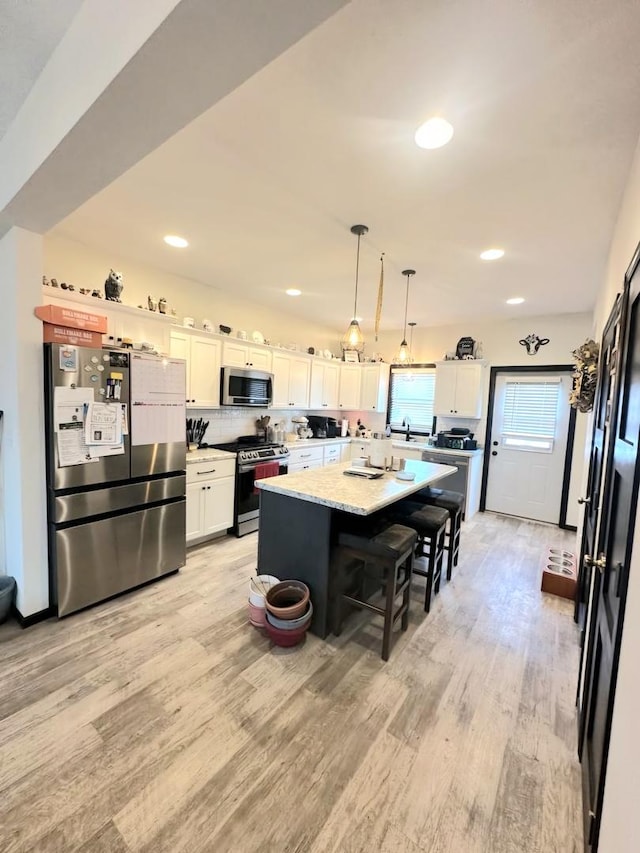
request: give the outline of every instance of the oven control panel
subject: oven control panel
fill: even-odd
[[[243,450],[239,452],[238,457],[239,462],[243,463],[263,460],[264,459],[279,459],[285,457],[289,454],[289,450],[283,445],[272,447],[248,450]]]

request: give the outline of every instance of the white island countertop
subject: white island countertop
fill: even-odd
[[[415,481],[398,480],[395,472],[385,472],[381,478],[370,480],[356,476],[350,476],[343,473],[352,463],[338,464],[255,481],[255,485],[262,490],[300,499],[357,515],[368,515],[414,493],[456,471],[452,466],[429,463],[413,460],[406,460],[406,470],[415,473]]]

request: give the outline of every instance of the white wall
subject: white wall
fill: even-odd
[[[640,548],[636,542],[631,559],[627,600],[605,787],[599,853],[636,853],[640,848],[640,827],[636,814],[640,789],[640,684],[637,661],[640,648]],[[600,292],[595,314],[596,329],[600,335],[616,295],[622,288],[624,274],[640,239],[640,143],[633,163],[612,242],[606,279]],[[640,512],[636,517],[634,531],[640,517]]]
[[[5,545],[2,555],[3,572],[15,577],[18,586],[17,606],[23,616],[31,615],[47,608],[49,604],[46,529],[46,507],[42,346],[42,323],[33,316],[33,307],[40,303],[41,251],[41,236],[14,227],[0,241],[0,275],[3,296],[0,329],[3,351],[0,375],[0,408],[4,413],[0,465],[3,504],[1,508]]]
[[[200,282],[180,277],[121,256],[116,251],[108,254],[68,239],[46,235],[44,239],[44,269],[47,277],[74,284],[77,290],[81,287],[99,287],[103,293],[104,282],[111,267],[123,273],[124,289],[122,295],[123,303],[134,306],[147,304],[147,296],[166,297],[169,309],[175,308],[179,321],[185,316],[194,317],[198,328],[202,328],[202,319],[210,319],[215,325],[222,324],[231,326],[234,330],[259,331],[272,343],[296,343],[305,350],[310,346],[331,349],[338,356],[340,332],[297,317],[247,300],[241,291],[232,295]]]
[[[415,327],[412,345],[414,360],[421,362],[430,362],[441,360],[447,351],[455,351],[458,340],[464,336],[470,336],[482,343],[483,357],[493,366],[505,366],[529,364],[568,364],[572,361],[571,352],[592,333],[592,317],[590,313],[571,314],[516,318],[511,320],[481,321],[438,327]],[[390,362],[399,347],[401,332],[382,332],[377,343],[372,342],[369,349],[379,351]],[[527,356],[525,348],[517,342],[532,332],[550,339],[550,343],[540,348],[536,356]]]

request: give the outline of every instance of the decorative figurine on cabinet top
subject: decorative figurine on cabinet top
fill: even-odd
[[[467,336],[461,338],[458,342],[456,348],[456,359],[475,359],[475,340],[472,338]]]
[[[159,313],[164,314],[168,313],[167,312],[167,300],[163,297],[159,299],[158,304],[158,309]]]
[[[105,296],[106,300],[120,303],[121,301],[120,296],[123,289],[122,274],[111,269],[108,277],[105,282]]]

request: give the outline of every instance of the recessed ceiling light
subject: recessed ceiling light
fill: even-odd
[[[495,248],[491,248],[484,251],[479,255],[482,260],[495,260],[499,259],[503,257],[505,253],[503,249]]]
[[[170,246],[177,248],[186,248],[189,244],[186,239],[176,235],[166,235],[164,238],[164,242]]]
[[[435,149],[446,145],[452,138],[454,131],[452,125],[444,119],[439,117],[433,117],[419,126],[415,133],[415,141],[418,146],[424,149]]]
[[[286,294],[290,296],[297,296],[301,295],[301,290],[295,288],[291,288],[286,290]]]
[[[525,301],[524,298],[520,297],[515,297],[507,300],[506,299],[506,304],[511,305],[517,305],[521,304]]]

